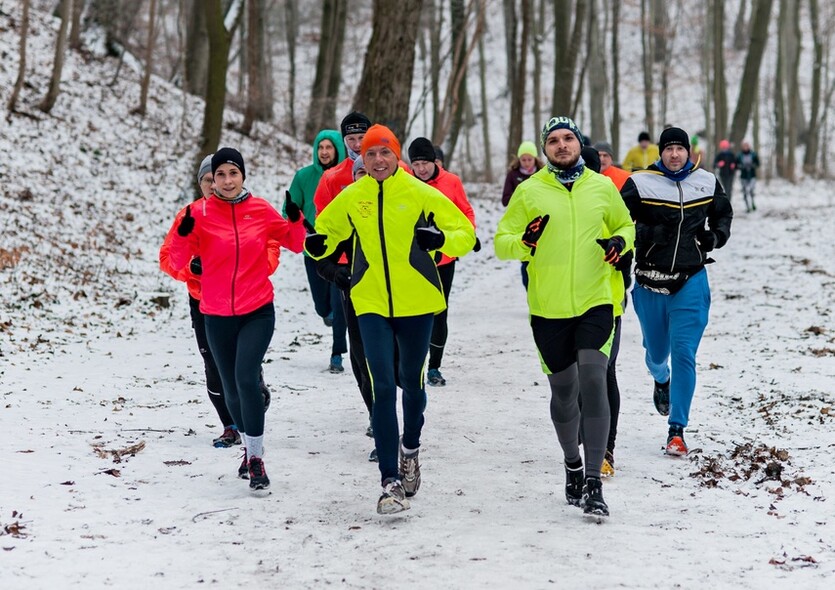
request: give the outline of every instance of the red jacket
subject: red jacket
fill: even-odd
[[[347,158],[326,172],[322,175],[314,195],[314,202],[316,209],[317,215],[346,187],[354,182],[352,170],[354,161],[349,158]]]
[[[426,182],[448,197],[469,220],[475,229],[475,213],[466,195],[462,182],[458,176],[445,170],[437,166],[438,174],[433,178]],[[449,263],[456,259],[442,254],[442,259],[436,264],[439,266]]]
[[[189,264],[179,270],[175,270],[170,258],[170,246],[172,237],[185,213],[185,206],[177,215],[163,242],[159,252],[159,264],[162,271],[179,281],[185,282],[190,296],[197,300],[201,300],[201,277],[192,273]],[[267,246],[270,274],[274,273],[279,264],[280,252],[280,244],[274,240],[268,240]],[[191,206],[196,207],[200,206],[198,200]]]
[[[201,256],[203,271],[201,276],[202,292],[200,311],[206,315],[229,316],[245,315],[272,301],[274,296],[273,285],[269,278],[271,267],[268,242],[272,240],[293,252],[301,253],[306,233],[301,222],[289,223],[264,199],[251,195],[239,203],[231,203],[215,197],[194,203],[190,209],[195,221],[194,231],[184,238],[175,231],[171,234],[169,251],[171,268],[176,272],[186,267],[194,256]]]

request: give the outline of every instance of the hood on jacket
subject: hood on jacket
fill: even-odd
[[[313,165],[320,175],[325,172],[318,158],[318,148],[320,143],[323,139],[327,139],[331,141],[335,147],[337,152],[337,160],[334,165],[343,161],[346,156],[345,146],[341,134],[338,130],[328,129],[322,129],[316,136],[313,143]]]

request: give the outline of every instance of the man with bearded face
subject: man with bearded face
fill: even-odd
[[[554,116],[543,128],[540,139],[548,164],[516,189],[498,226],[494,244],[498,258],[528,261],[529,284],[527,294],[533,336],[551,387],[550,413],[564,455],[566,478],[565,494],[569,504],[581,506],[586,514],[606,516],[609,510],[602,496],[601,469],[606,449],[610,419],[607,397],[606,374],[614,327],[611,268],[633,244],[635,232],[629,213],[613,182],[587,168],[581,156],[582,134],[571,118]],[[578,437],[582,425],[584,458],[580,454]],[[578,400],[582,395],[582,411]]]

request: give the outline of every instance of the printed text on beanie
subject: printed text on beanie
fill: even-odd
[[[361,148],[361,154],[364,159],[369,148],[377,146],[385,146],[392,150],[399,160],[401,156],[401,147],[397,138],[389,128],[379,124],[375,124],[368,129],[362,141]]]
[[[563,116],[558,117],[552,117],[543,127],[540,138],[541,146],[544,151],[545,142],[549,135],[554,131],[558,129],[568,129],[576,136],[580,144],[583,145],[583,135],[575,123],[571,118]]]
[[[347,115],[342,121],[340,127],[343,138],[348,135],[362,133],[366,133],[371,125],[370,121],[367,116],[362,113],[354,111]]]
[[[232,164],[240,170],[244,179],[246,178],[246,174],[244,162],[242,155],[236,150],[234,148],[224,147],[219,150],[212,156],[211,165],[212,174],[214,174],[219,166],[226,163]]]
[[[676,145],[680,145],[686,149],[689,154],[690,150],[690,144],[688,134],[680,128],[675,127],[669,127],[662,132],[659,139],[659,152],[663,152],[668,146]]]
[[[433,145],[430,140],[424,137],[418,137],[409,145],[408,154],[410,162],[424,161],[429,162],[435,162],[435,150]]]

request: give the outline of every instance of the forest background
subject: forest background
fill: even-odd
[[[701,138],[705,162],[712,161],[713,147],[723,138],[738,146],[743,139],[751,141],[765,163],[763,173],[796,182],[799,175],[828,176],[827,146],[832,132],[831,105],[835,82],[831,74],[834,4],[812,0],[752,0],[691,2],[655,0],[401,0],[141,0],[15,0],[3,2],[3,10],[19,21],[20,39],[17,81],[6,105],[10,116],[30,113],[31,97],[20,98],[22,87],[41,94],[36,109],[49,113],[57,100],[66,51],[80,52],[90,59],[112,56],[118,60],[113,77],[132,77],[142,89],[133,114],[145,116],[153,77],[166,80],[201,100],[203,115],[194,162],[219,147],[226,110],[241,114],[230,125],[246,136],[280,131],[308,143],[320,128],[336,128],[343,115],[355,108],[388,125],[404,140],[423,134],[444,148],[448,162],[465,180],[492,182],[501,172],[522,140],[537,138],[540,125],[552,115],[571,115],[593,141],[610,141],[619,159],[643,129],[655,138],[665,125],[678,125]],[[28,16],[30,9],[51,10],[58,19],[52,73],[26,69],[26,39],[30,32]]]

